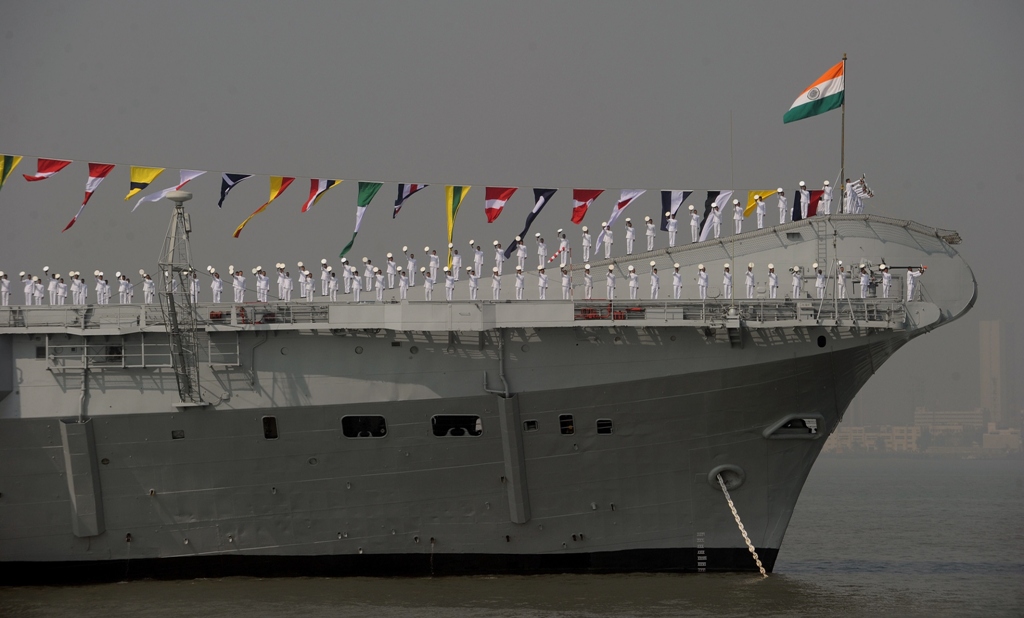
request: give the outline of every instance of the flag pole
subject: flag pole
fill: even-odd
[[[844,193],[846,189],[845,184],[845,76],[845,63],[847,59],[847,54],[843,53],[843,85],[844,89],[843,94],[842,112],[841,131],[841,173],[840,177]]]

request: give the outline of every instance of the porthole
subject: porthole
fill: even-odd
[[[362,354],[363,352],[363,347],[361,346],[356,346],[354,350],[356,354]]]
[[[409,352],[412,354],[418,354],[419,350],[418,346],[412,346],[409,348]]]
[[[827,343],[827,338],[823,335],[821,335],[817,337],[817,343],[818,347],[822,348],[826,347]]]

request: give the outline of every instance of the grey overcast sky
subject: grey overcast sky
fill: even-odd
[[[168,219],[168,206],[147,205],[132,214],[126,201],[129,164],[168,167],[153,188],[173,185],[179,167],[212,171],[191,184],[194,262],[251,266],[335,258],[352,231],[357,180],[434,183],[407,203],[397,221],[390,218],[395,185],[387,185],[370,208],[353,255],[377,257],[402,247],[444,244],[443,184],[473,184],[457,224],[456,238],[508,241],[518,230],[531,203],[529,187],[562,187],[535,225],[548,233],[568,224],[572,187],[747,190],[834,179],[839,171],[839,111],[784,126],[781,116],[804,88],[847,53],[847,176],[866,173],[876,196],[868,211],[958,230],[980,284],[980,300],[969,317],[919,340],[899,353],[867,387],[859,404],[872,410],[975,407],[978,395],[977,320],[1000,319],[1019,323],[1024,179],[1024,2],[1003,2],[728,2],[367,2],[170,1],[8,2],[0,4],[0,152],[27,156],[0,195],[0,270],[38,272],[47,264],[59,272],[153,268]],[[299,177],[289,191],[233,240],[230,233],[269,194],[266,177],[247,180],[217,209],[220,171]],[[73,229],[60,233],[81,202],[87,161],[118,163]],[[483,185],[523,186],[496,223],[488,225],[483,214]],[[76,163],[45,183],[25,183],[19,173],[34,171],[35,156],[76,159]],[[307,214],[299,213],[311,176],[347,179]],[[651,191],[630,207],[635,217],[658,212],[658,194]],[[613,197],[599,198],[587,220],[607,216]]]

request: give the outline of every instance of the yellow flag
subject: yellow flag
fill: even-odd
[[[233,234],[233,238],[238,238],[242,230],[253,217],[262,212],[276,199],[286,190],[295,179],[294,177],[286,177],[270,176],[270,193],[268,201],[251,214],[238,226]]]
[[[448,232],[448,243],[452,243],[454,223],[460,206],[471,187],[469,186],[454,186],[450,185],[446,187],[446,205]],[[451,249],[448,250],[448,265],[451,266]]]
[[[130,190],[125,198],[125,202],[134,195],[143,190],[165,170],[165,168],[131,166],[130,173]]]
[[[767,190],[763,191],[748,191],[748,197],[747,204],[744,211],[744,217],[750,216],[756,210],[756,202],[755,197],[759,195],[762,200],[778,192],[775,190]]]

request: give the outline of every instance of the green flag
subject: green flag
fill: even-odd
[[[343,258],[352,247],[359,231],[362,219],[366,209],[384,183],[364,182],[358,182],[358,197],[356,221],[355,228],[351,239],[338,256]]]
[[[19,164],[22,159],[22,156],[5,155],[2,155],[2,161],[0,161],[0,190],[2,188],[9,175],[13,172],[14,168]]]

